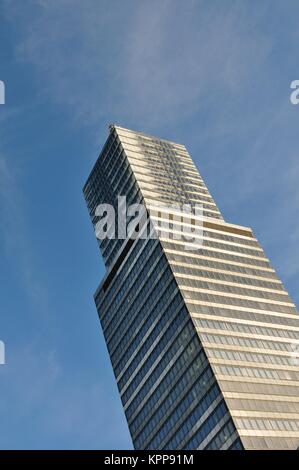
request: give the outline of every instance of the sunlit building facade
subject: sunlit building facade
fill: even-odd
[[[127,204],[142,203],[150,215],[150,223],[158,235],[154,238],[119,238],[97,240],[108,272],[95,293],[95,301],[132,439],[135,449],[297,449],[299,445],[299,318],[295,306],[275,272],[250,228],[226,223],[184,146],[112,125],[105,145],[84,187],[84,194],[93,225],[97,225],[96,207],[105,202],[115,207],[118,221],[117,199],[119,195],[126,196]],[[179,210],[185,204],[200,205],[203,213],[190,222],[191,227],[198,217],[202,228],[197,236],[202,243],[196,251],[176,235],[186,223]],[[169,224],[161,228],[159,224],[172,205],[177,205]],[[157,205],[162,209],[157,215],[150,210]]]

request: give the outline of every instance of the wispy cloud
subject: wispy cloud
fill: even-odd
[[[159,124],[163,120],[181,122],[209,104],[228,102],[232,96],[242,94],[247,85],[252,82],[256,72],[262,65],[270,51],[270,44],[266,36],[259,30],[253,36],[250,23],[257,21],[261,13],[251,16],[251,21],[246,24],[242,20],[247,12],[247,6],[237,2],[214,2],[208,3],[203,1],[193,2],[176,2],[175,7],[172,1],[167,0],[162,2],[140,2],[133,18],[132,25],[126,38],[121,67],[123,72],[124,97],[129,106],[130,111],[140,116],[147,114]]]
[[[203,1],[175,2],[167,0],[116,2],[86,0],[83,5],[79,0],[53,2],[46,0],[38,2],[35,9],[15,7],[10,0],[6,0],[7,17],[19,25],[20,40],[15,53],[19,60],[33,64],[36,70],[40,93],[49,93],[52,100],[69,107],[74,118],[83,123],[97,125],[104,116],[127,120],[141,120],[151,126],[158,125],[165,120],[178,123],[192,115],[207,103],[228,100],[232,94],[242,94],[247,86],[251,84],[257,71],[262,67],[271,51],[269,39],[258,28],[259,19],[265,14],[261,8],[258,13],[252,13],[246,21],[249,5],[238,2],[218,2],[208,3]]]

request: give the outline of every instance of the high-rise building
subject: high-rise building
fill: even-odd
[[[299,316],[293,303],[250,228],[226,223],[184,146],[112,125],[105,145],[84,187],[84,193],[92,222],[96,226],[99,216],[96,207],[103,203],[112,204],[119,218],[118,195],[126,196],[127,205],[137,203],[144,205],[158,234],[156,238],[111,237],[97,240],[108,272],[95,293],[95,301],[135,449],[297,449],[299,445]],[[179,208],[167,215],[167,206],[202,205],[202,214],[191,219],[189,228],[199,220],[203,230],[195,236],[202,242],[196,251],[177,235],[186,223]],[[167,216],[171,222],[158,231],[159,223]],[[157,204],[161,209],[159,214],[150,211]]]

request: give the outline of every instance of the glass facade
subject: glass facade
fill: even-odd
[[[142,203],[150,214],[150,223],[157,229],[158,237],[141,239],[120,238],[99,240],[99,246],[108,272],[95,293],[95,300],[134,446],[139,449],[294,449],[299,447],[299,362],[296,356],[299,349],[299,318],[295,307],[250,228],[226,223],[184,146],[111,125],[110,134],[84,188],[84,194],[93,225],[97,223],[96,208],[98,204],[109,203],[115,207],[118,220],[117,196],[126,196],[127,204]],[[171,205],[200,204],[202,231],[195,234],[201,249],[191,250],[186,241],[177,239],[176,234],[188,224],[183,217],[176,217],[162,229],[157,222],[164,218],[163,211],[157,216],[149,211],[157,204],[161,207]]]

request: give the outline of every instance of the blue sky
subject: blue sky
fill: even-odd
[[[2,0],[0,6],[0,79],[6,84],[6,104],[0,106],[0,340],[5,341],[7,365],[0,367],[0,448],[52,449],[57,448],[131,448],[131,443],[93,300],[93,293],[105,272],[82,195],[82,188],[107,134],[107,125],[112,122],[183,143],[187,146],[225,218],[229,222],[252,227],[294,300],[298,306],[299,252],[298,206],[299,202],[299,107],[290,103],[290,82],[299,78],[298,42],[299,1],[243,0],[183,1],[171,0],[59,0]]]

